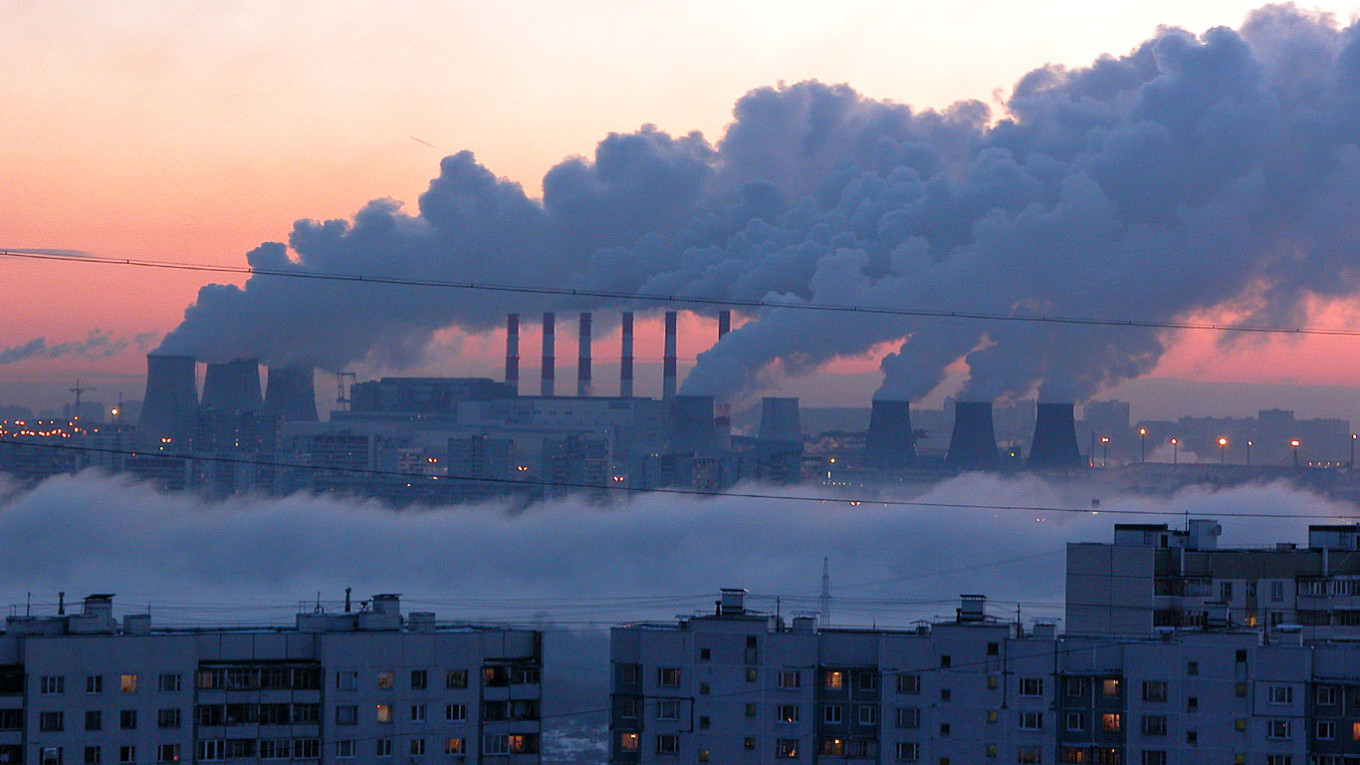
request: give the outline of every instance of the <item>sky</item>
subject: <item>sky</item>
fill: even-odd
[[[590,155],[603,136],[651,124],[676,136],[696,130],[714,141],[732,119],[733,103],[752,88],[808,80],[849,84],[865,96],[926,108],[974,98],[996,106],[1024,73],[1049,62],[1081,67],[1103,53],[1124,54],[1166,24],[1198,33],[1215,25],[1239,26],[1254,2],[1099,4],[1079,2],[698,2],[654,4],[615,2],[57,2],[0,2],[0,78],[6,113],[0,132],[0,247],[75,250],[116,257],[243,265],[245,253],[262,242],[283,240],[296,219],[349,218],[370,199],[391,198],[412,207],[446,155],[470,149],[481,164],[538,196],[545,171],[568,156]],[[0,349],[16,349],[41,338],[47,347],[77,347],[97,329],[105,339],[92,350],[0,365],[0,400],[38,380],[62,380],[95,380],[104,397],[139,395],[144,352],[177,324],[199,286],[222,276],[98,265],[5,261],[0,262]],[[1203,382],[1298,386],[1351,386],[1352,339],[1281,340],[1218,346],[1209,335],[1182,338],[1152,374]],[[499,341],[455,336],[426,371],[495,373]],[[1310,320],[1322,326],[1356,326],[1355,305],[1339,300],[1317,306]],[[872,393],[877,358],[838,361],[834,371],[857,374],[856,396]],[[802,395],[845,406],[816,379],[789,384]],[[1356,9],[1347,3],[1306,4],[1349,24]]]

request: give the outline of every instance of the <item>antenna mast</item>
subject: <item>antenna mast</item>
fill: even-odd
[[[829,571],[829,558],[824,556],[823,563],[823,570],[821,581],[820,610],[823,624],[829,624],[831,619],[831,605],[832,601],[831,590],[831,581]]]

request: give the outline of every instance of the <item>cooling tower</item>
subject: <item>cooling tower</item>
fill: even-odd
[[[507,324],[505,370],[505,381],[517,394],[519,389],[519,363],[520,359],[519,350],[519,315],[512,313],[507,315]]]
[[[699,396],[681,395],[672,397],[669,402],[671,418],[671,452],[679,454],[690,453],[701,455],[708,455],[717,452],[714,412],[714,398],[710,396]]]
[[[667,311],[664,315],[665,334],[664,339],[663,374],[663,391],[662,398],[667,401],[676,395],[677,385],[677,311]]]
[[[175,443],[188,447],[188,438],[194,425],[198,403],[196,383],[196,361],[191,357],[158,355],[147,355],[148,370],[145,396],[137,427],[139,440],[146,445],[160,444],[162,438],[169,438]]]
[[[318,420],[314,383],[314,370],[309,367],[282,366],[284,367],[269,367],[266,394],[264,401],[264,411],[287,421],[314,422]]]
[[[799,398],[783,398],[767,397],[762,399],[762,411],[757,440],[764,442],[802,443],[802,435],[799,412]]]
[[[627,398],[633,397],[634,387],[634,376],[633,372],[634,360],[634,315],[631,311],[622,313],[620,380],[619,396]]]
[[[1074,405],[1070,403],[1038,403],[1034,436],[1027,462],[1029,468],[1073,468],[1083,466],[1084,462],[1080,453],[1076,437],[1074,418]]]
[[[543,338],[542,345],[541,396],[555,396],[555,313],[548,312],[543,314],[542,325]]]
[[[718,339],[721,340],[724,336],[730,332],[731,326],[731,311],[725,309],[718,312]]]
[[[592,358],[591,354],[592,334],[592,313],[584,312],[579,315],[578,336],[578,357],[577,396],[591,396],[592,382]]]
[[[262,407],[261,389],[258,359],[251,358],[219,363],[208,363],[203,390],[202,406],[211,408],[219,412],[235,412],[260,411]]]
[[[999,468],[999,459],[992,416],[992,404],[988,402],[956,402],[955,407],[955,417],[953,430],[946,458],[946,465],[962,470],[993,470]]]
[[[886,469],[904,468],[912,464],[916,457],[914,434],[912,427],[909,402],[902,400],[882,400],[876,399],[872,402],[871,417],[865,445],[865,461],[871,467]]]

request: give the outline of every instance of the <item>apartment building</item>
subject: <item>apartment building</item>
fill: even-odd
[[[0,637],[0,762],[51,765],[217,762],[369,763],[454,762],[523,764],[539,762],[542,633],[528,630],[437,623],[433,613],[402,614],[398,595],[384,594],[335,614],[320,610],[299,614],[290,628],[154,629],[147,614],[114,618],[111,594],[86,597],[80,613],[51,616],[10,616]]]

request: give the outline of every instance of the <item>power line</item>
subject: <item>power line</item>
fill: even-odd
[[[1288,327],[1180,321],[1168,321],[1029,314],[1007,314],[994,312],[776,301],[650,293],[633,293],[607,290],[423,279],[392,276],[294,271],[289,270],[87,255],[64,254],[59,251],[31,252],[0,250],[0,255],[12,259],[50,261],[96,265],[115,265],[170,270],[297,279],[311,279],[355,283],[571,297],[587,297],[623,301],[756,309],[807,310],[882,316],[1131,328],[1319,336],[1360,337],[1360,329],[1325,327]]]
[[[907,500],[867,497],[833,497],[748,491],[732,491],[669,487],[636,487],[611,483],[602,485],[580,482],[443,475],[435,476],[424,473],[370,468],[336,467],[300,462],[220,455],[200,455],[192,453],[170,453],[63,444],[56,444],[4,439],[0,445],[28,448],[134,457],[148,457],[170,460],[191,460],[222,464],[291,469],[427,481],[432,480],[500,485],[510,488],[560,488],[586,491],[716,498],[726,498],[850,505],[856,507],[871,505],[937,510],[971,510],[1108,515],[1184,517],[1185,511],[1167,510],[1133,510],[1102,507],[1098,509],[1055,506],[991,504]],[[1215,518],[1333,519],[1351,517],[1320,513],[1284,513],[1215,511]]]

